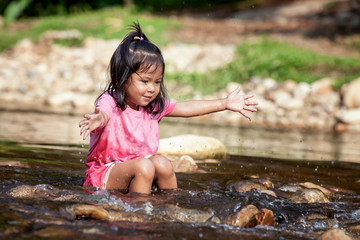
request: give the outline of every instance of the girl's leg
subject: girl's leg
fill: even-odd
[[[155,155],[149,158],[152,162],[155,169],[155,176],[156,184],[159,189],[176,189],[177,187],[177,180],[171,164],[169,160],[165,157],[160,155]]]
[[[126,189],[128,188],[130,192],[144,193],[149,194],[151,191],[152,184],[155,177],[155,169],[154,165],[150,159],[143,158],[139,158],[131,160],[115,165],[110,171],[108,179],[106,186],[106,189]]]

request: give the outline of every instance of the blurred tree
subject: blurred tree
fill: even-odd
[[[11,1],[6,7],[4,11],[4,20],[5,26],[11,22],[17,19],[24,10],[31,2],[33,0],[20,0],[18,1]]]

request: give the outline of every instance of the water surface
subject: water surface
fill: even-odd
[[[1,127],[0,132],[0,200],[1,210],[0,238],[19,239],[54,237],[58,238],[95,239],[102,237],[109,239],[127,238],[166,239],[172,238],[183,239],[314,239],[327,230],[333,228],[341,228],[356,238],[360,235],[350,231],[352,227],[360,224],[360,166],[359,162],[360,150],[356,148],[359,136],[355,134],[329,134],[289,131],[274,131],[251,128],[246,129],[220,126],[193,125],[182,121],[161,121],[161,137],[165,137],[188,133],[215,137],[225,143],[231,154],[230,158],[217,161],[202,161],[198,163],[202,173],[177,173],[179,190],[174,192],[170,191],[154,191],[149,197],[140,199],[136,196],[129,196],[117,191],[100,191],[81,187],[84,170],[84,161],[87,149],[83,147],[78,132],[77,122],[82,118],[78,116],[46,115],[35,113],[0,112]],[[105,203],[111,203],[113,207],[121,207],[124,211],[138,213],[148,220],[144,222],[124,221],[113,222],[87,219],[76,219],[66,210],[77,204],[89,204],[101,206]],[[227,225],[222,222],[225,218],[248,204],[272,210],[277,224],[270,226],[258,226],[254,228],[246,228]],[[281,190],[283,186],[299,184],[303,182],[310,182],[334,191],[329,203],[294,203],[288,199],[293,193]],[[220,219],[222,223],[206,222],[201,223],[176,221],[166,215],[166,206],[175,206],[192,211],[195,215],[199,211],[208,211]],[[277,193],[278,198],[255,191],[243,193],[232,191],[229,187],[231,183],[242,181],[262,182],[266,180],[272,182],[270,189]],[[14,198],[7,195],[10,190],[21,185],[35,186],[45,194],[30,198]],[[78,196],[66,201],[66,196],[74,196]]]

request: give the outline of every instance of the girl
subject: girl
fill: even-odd
[[[126,189],[130,192],[145,193],[150,193],[153,182],[160,189],[177,189],[177,183],[176,176],[168,159],[160,155],[156,155],[159,143],[159,133],[158,124],[163,117],[192,117],[225,110],[235,111],[250,119],[244,111],[256,112],[255,103],[248,100],[254,95],[244,96],[238,95],[241,89],[237,89],[225,98],[216,100],[177,102],[166,100],[166,93],[164,85],[164,76],[165,66],[163,57],[159,48],[151,42],[142,31],[139,25],[135,23],[115,51],[110,61],[109,67],[110,75],[110,82],[104,92],[98,97],[94,114],[84,114],[84,119],[79,123],[80,133],[85,140],[90,133],[90,144],[86,164],[85,180],[84,185],[98,187],[105,189]]]

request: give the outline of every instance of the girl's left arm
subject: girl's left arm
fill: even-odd
[[[250,116],[245,111],[256,112],[257,110],[254,106],[259,104],[255,101],[250,101],[249,99],[253,98],[253,95],[239,95],[242,87],[238,87],[238,88],[226,97],[226,98],[214,100],[194,100],[183,102],[177,103],[175,107],[171,113],[166,116],[171,117],[190,117],[199,116],[207,114],[221,111],[225,110],[229,110],[241,113],[245,117],[250,119]]]

